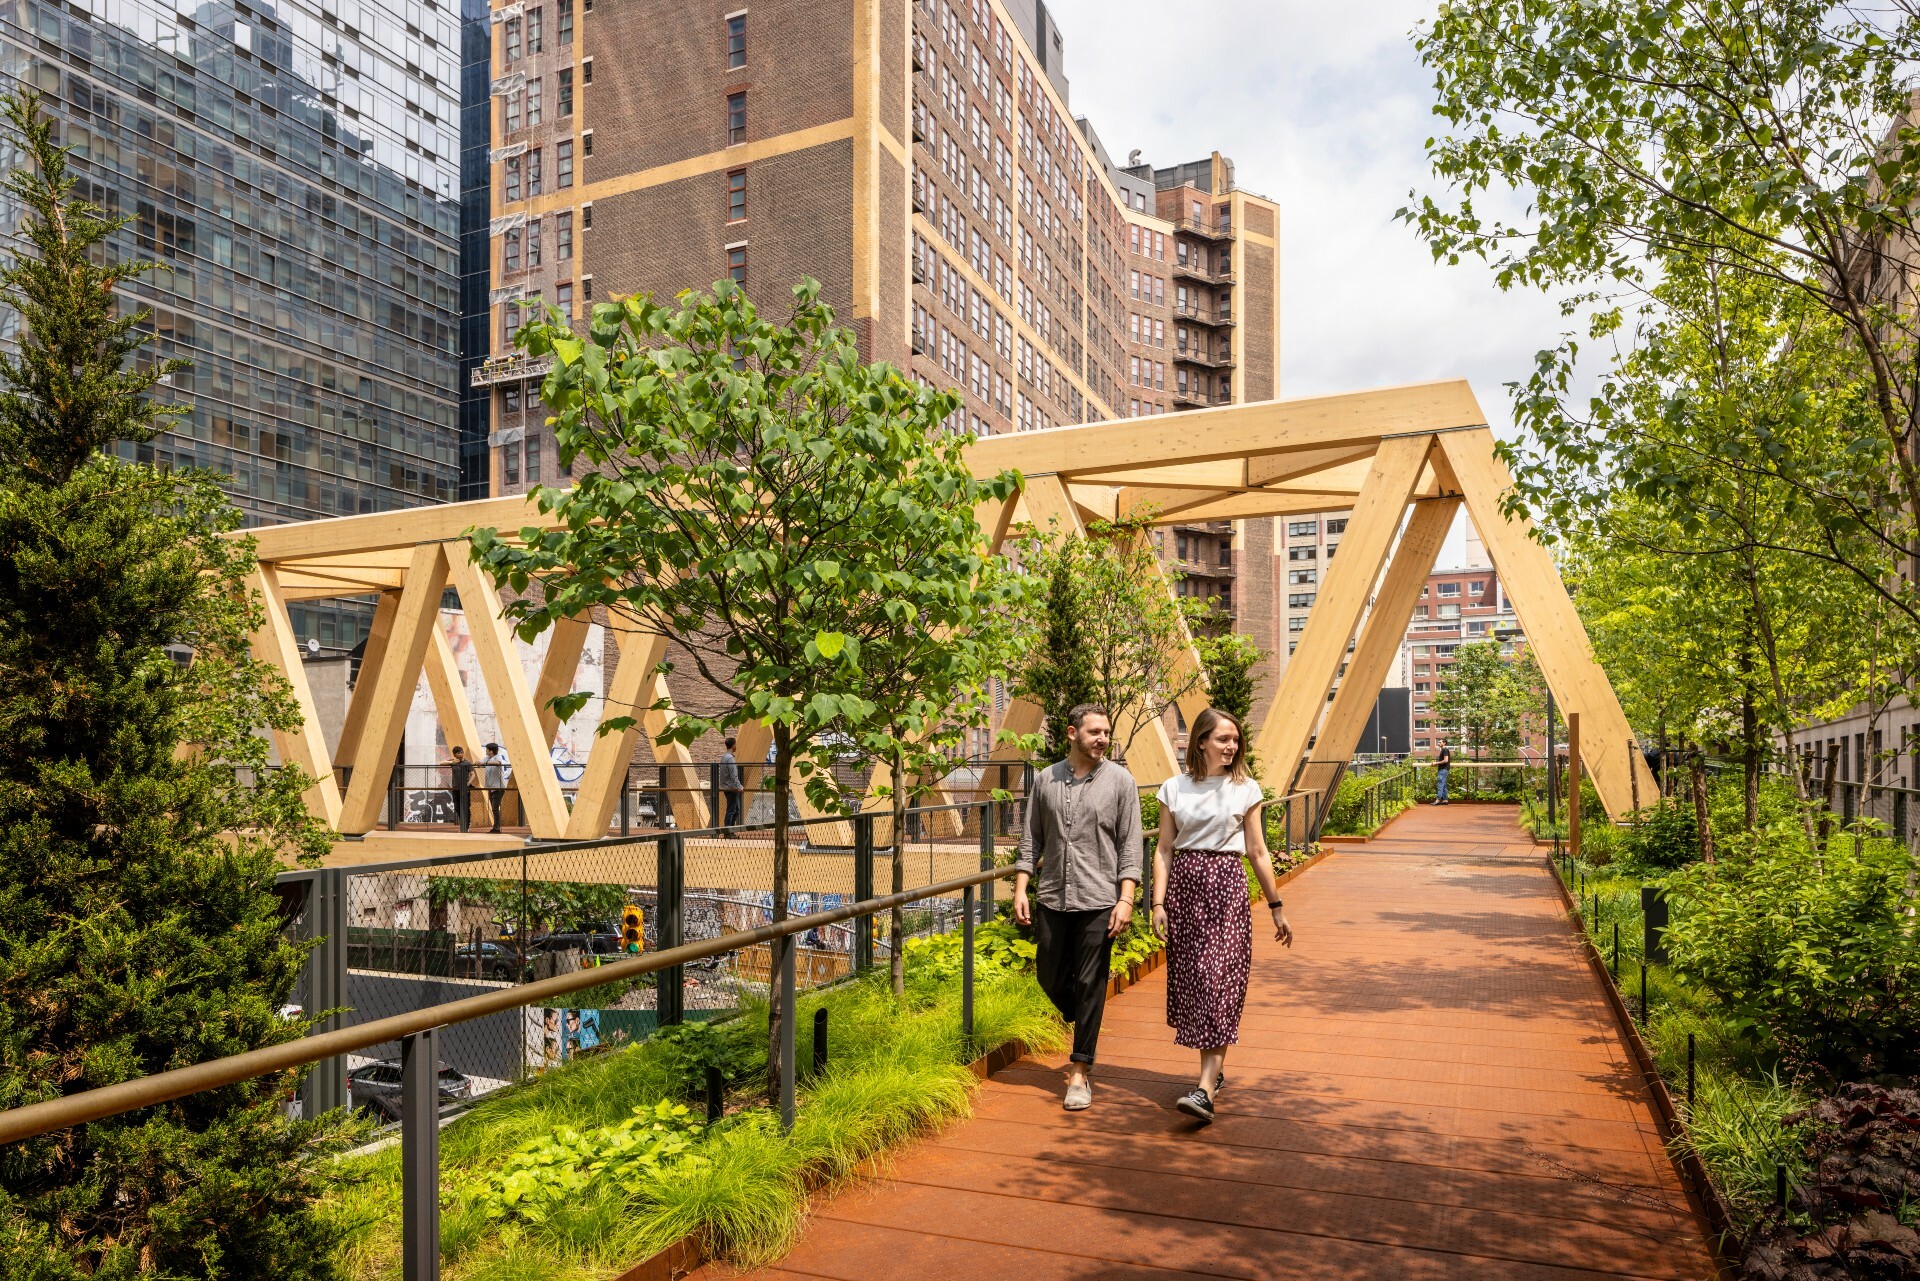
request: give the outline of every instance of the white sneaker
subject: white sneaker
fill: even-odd
[[[1071,1111],[1084,1110],[1091,1106],[1092,1092],[1090,1080],[1083,1078],[1080,1082],[1069,1086],[1064,1096],[1064,1109]]]

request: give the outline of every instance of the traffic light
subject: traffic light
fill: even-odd
[[[625,951],[636,954],[642,952],[644,947],[643,925],[644,921],[642,909],[636,905],[630,904],[625,907],[622,918],[622,942]]]

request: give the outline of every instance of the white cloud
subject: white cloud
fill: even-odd
[[[1502,293],[1479,264],[1436,264],[1424,243],[1394,216],[1412,190],[1438,192],[1425,160],[1424,142],[1442,122],[1431,115],[1432,77],[1419,63],[1409,32],[1433,5],[1412,0],[1195,0],[1172,10],[1155,0],[1048,0],[1064,38],[1073,109],[1089,118],[1116,159],[1136,148],[1160,167],[1198,159],[1217,149],[1235,161],[1237,183],[1279,201],[1282,209],[1282,394],[1293,396],[1452,377],[1467,377],[1497,433],[1512,434],[1507,383],[1527,376],[1536,350],[1555,343],[1566,325],[1554,301],[1537,292]],[[1459,561],[1463,541],[1457,528],[1441,559]]]
[[[1434,190],[1422,146],[1433,130],[1431,77],[1418,63],[1408,32],[1432,6],[1405,0],[1333,4],[1320,0],[1202,0],[1179,7],[1170,26],[1165,5],[1144,0],[1049,0],[1064,40],[1074,111],[1088,116],[1116,158],[1137,147],[1157,166],[1200,159],[1216,148],[1234,160],[1239,184],[1280,201],[1282,209],[1282,392],[1302,395],[1456,376],[1468,377],[1497,431],[1509,430],[1506,382],[1526,376],[1536,350],[1553,343],[1564,325],[1554,302],[1538,293],[1502,293],[1480,265],[1439,265],[1410,229],[1392,218],[1412,189]]]

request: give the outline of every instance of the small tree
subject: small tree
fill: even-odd
[[[1526,715],[1526,691],[1512,664],[1502,657],[1499,641],[1461,644],[1430,706],[1436,731],[1461,735],[1475,758],[1483,758],[1489,749],[1502,759],[1517,753],[1523,721]]]
[[[1194,619],[1194,644],[1205,674],[1210,704],[1217,709],[1230,713],[1244,725],[1250,717],[1254,694],[1253,672],[1265,659],[1258,646],[1248,635],[1234,631],[1209,610]]]
[[[3,112],[23,156],[5,184],[25,213],[22,250],[0,271],[0,295],[23,321],[16,351],[0,357],[0,1107],[19,1107],[295,1039],[307,1025],[281,1018],[304,953],[284,940],[274,884],[278,851],[318,855],[326,841],[303,809],[300,771],[271,769],[261,726],[291,730],[299,720],[285,689],[248,651],[261,608],[244,588],[254,564],[248,544],[222,537],[240,521],[209,474],[125,464],[108,453],[117,440],[150,441],[181,409],[156,409],[149,395],[181,362],[138,362],[149,312],[120,313],[116,293],[152,268],[110,259],[106,243],[123,222],[76,198],[66,159],[32,95],[6,99]],[[336,1229],[312,1214],[341,1118],[291,1123],[281,1113],[295,1082],[289,1074],[241,1083],[0,1148],[0,1275],[46,1279],[112,1276],[329,1277]]]
[[[1075,618],[1080,641],[1074,653],[1084,653],[1089,699],[1107,707],[1113,718],[1115,755],[1124,757],[1136,736],[1191,691],[1203,687],[1205,676],[1198,666],[1181,663],[1180,653],[1192,643],[1183,609],[1168,591],[1147,521],[1094,522],[1085,535],[1031,532],[1021,545],[1022,564],[1050,584],[1046,626],[1052,630],[1056,613],[1054,583],[1059,579],[1059,612]],[[1069,686],[1060,674],[1067,657],[1050,653],[1047,641],[1033,643],[1016,684],[1016,692],[1050,710]]]
[[[886,505],[907,518],[875,544],[895,543],[898,569],[874,575],[868,588],[848,601],[849,632],[845,652],[861,678],[862,700],[843,704],[845,722],[868,759],[887,762],[891,778],[882,795],[891,802],[892,893],[904,891],[904,815],[910,798],[925,795],[946,771],[967,730],[985,724],[991,711],[987,680],[1006,673],[1017,638],[996,620],[1025,606],[1029,584],[992,556],[973,514],[973,497],[1006,497],[1015,483],[1010,474],[985,483],[972,478],[959,451],[966,437],[928,441],[928,455],[905,481],[932,501]],[[892,909],[891,977],[895,994],[904,993],[904,907]]]
[[[1063,758],[1067,750],[1067,714],[1075,705],[1095,701],[1091,656],[1087,647],[1072,571],[1066,557],[1058,558],[1047,575],[1043,614],[1044,629],[1033,645],[1021,679],[1020,693],[1044,709],[1045,719],[1044,751],[1051,759]]]
[[[559,619],[602,607],[619,623],[676,640],[690,659],[687,674],[712,694],[714,710],[700,716],[686,703],[662,740],[684,743],[752,721],[771,724],[774,742],[773,920],[787,919],[791,837],[788,813],[796,779],[820,802],[833,801],[830,728],[867,725],[882,712],[861,658],[876,615],[933,612],[972,563],[926,531],[952,538],[958,508],[971,528],[971,502],[986,492],[1011,493],[1011,475],[982,490],[959,478],[955,441],[940,434],[952,400],[883,364],[863,365],[851,334],[837,328],[814,280],[795,287],[791,314],[782,322],[766,321],[734,282],[722,279],[711,294],[687,293],[671,308],[642,295],[595,306],[589,336],[577,337],[557,313],[522,329],[518,341],[530,354],[555,358],[544,385],[563,472],[588,464],[572,489],[536,489],[536,501],[563,526],[506,543],[492,529],[475,532],[474,557],[519,594],[537,582],[543,591],[508,606],[529,639]],[[778,1090],[778,985],[769,1035],[769,1089]],[[925,582],[914,548],[945,558]],[[893,726],[911,725],[922,714],[895,704]],[[587,701],[575,693],[555,701],[564,716]],[[632,726],[631,715],[606,720],[601,733]]]

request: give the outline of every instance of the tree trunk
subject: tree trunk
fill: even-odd
[[[1832,808],[1836,779],[1839,745],[1837,741],[1829,746],[1822,783],[1821,800],[1822,805],[1815,844],[1816,859],[1825,848],[1832,829]]]
[[[788,918],[790,866],[791,727],[777,721],[772,729],[776,754],[773,796],[774,811],[773,822],[772,920],[775,925]],[[780,1020],[782,1016],[781,968],[786,948],[793,946],[793,939],[774,939],[769,948],[768,1098],[770,1106],[777,1111],[780,1105],[781,1053]]]
[[[1757,825],[1761,758],[1758,721],[1753,689],[1751,682],[1743,678],[1741,701],[1741,725],[1744,778],[1744,830],[1751,833]],[[1742,662],[1743,671],[1751,671],[1751,657],[1743,653]]]
[[[1709,864],[1715,862],[1714,847],[1703,750],[1697,750],[1691,757],[1691,789],[1695,812],[1702,861]]]
[[[892,894],[904,892],[904,824],[906,812],[906,781],[903,774],[902,753],[896,749],[892,755],[893,784],[892,799]],[[904,995],[904,906],[896,905],[891,911],[891,975],[893,992],[897,996]]]

